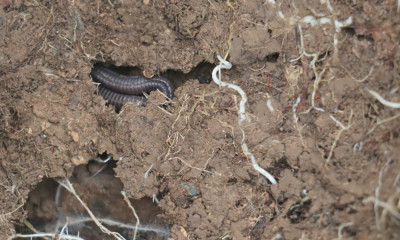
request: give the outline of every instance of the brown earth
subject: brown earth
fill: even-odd
[[[154,0],[132,1],[104,0],[88,1],[80,0],[44,1],[0,0],[0,11],[0,239],[6,239],[16,233],[15,226],[22,226],[32,208],[25,204],[29,195],[44,178],[70,177],[76,165],[83,164],[105,152],[112,154],[117,162],[115,172],[132,199],[151,198],[154,194],[160,197],[161,218],[170,223],[172,239],[396,239],[400,233],[400,176],[400,110],[380,103],[367,89],[375,90],[385,99],[398,104],[400,100],[400,22],[398,2],[394,0],[374,1],[288,1],[204,1]],[[157,92],[151,93],[146,107],[127,103],[119,114],[98,95],[89,75],[94,62],[103,62],[117,66],[140,68],[145,76],[174,72],[186,81],[171,79],[177,88],[174,99],[165,103],[164,97]],[[248,96],[247,115],[251,120],[243,123],[246,143],[260,165],[278,179],[278,185],[272,185],[255,170],[240,148],[243,138],[238,122],[238,104],[241,98],[235,91],[219,87],[214,83],[200,84],[199,79],[211,75],[210,68],[196,72],[204,63],[219,64],[216,55],[227,55],[234,68],[222,71],[222,80],[241,86]],[[351,23],[335,28],[335,20],[343,24],[351,15]],[[306,23],[311,15],[319,22],[314,25]],[[146,179],[143,174],[153,165]],[[274,112],[266,105],[269,99]]]

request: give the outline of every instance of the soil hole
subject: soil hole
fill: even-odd
[[[179,87],[181,86],[187,81],[191,79],[198,79],[199,83],[203,84],[207,84],[211,83],[212,79],[212,72],[215,66],[216,65],[206,62],[204,62],[199,64],[189,72],[190,73],[185,74],[180,71],[170,70],[166,71],[165,74],[160,74],[163,76],[171,80],[175,86],[175,87]]]
[[[17,232],[24,234],[31,234],[36,231],[47,233],[60,233],[79,236],[84,239],[116,239],[104,233],[96,225],[83,206],[76,197],[63,187],[57,181],[61,181],[64,179],[53,179],[47,178],[37,185],[36,189],[30,192],[28,200],[24,207],[28,213],[28,217],[25,226],[15,225]],[[86,164],[75,167],[72,176],[68,179],[77,194],[102,224],[110,230],[118,233],[126,239],[132,239],[135,230],[136,220],[133,212],[125,201],[121,193],[123,186],[119,178],[115,177],[115,173],[113,169],[117,165],[110,155],[104,154]],[[143,198],[138,200],[130,200],[139,218],[140,222],[137,232],[136,239],[168,239],[170,231],[168,226],[164,221],[156,216],[162,212],[150,198]]]
[[[175,88],[182,86],[185,82],[191,79],[196,79],[202,84],[209,84],[212,80],[211,74],[213,69],[216,66],[207,62],[202,62],[192,69],[190,72],[186,74],[180,71],[174,70],[168,70],[165,72],[160,72],[159,75],[166,78],[171,81]],[[103,63],[99,62],[94,64],[95,65],[97,64],[102,65],[110,69],[119,74],[132,76],[135,75],[143,75],[142,71],[139,67],[121,66],[116,66],[110,63]]]
[[[265,57],[265,61],[268,62],[276,63],[280,55],[279,52],[274,52],[276,53],[272,53],[268,55]]]
[[[199,82],[203,84],[209,84],[212,80],[211,75],[214,65],[206,62],[200,64],[194,68],[189,73],[185,74],[182,72],[173,70],[169,70],[150,79],[143,78],[142,71],[136,67],[129,67],[125,66],[119,67],[106,63],[101,63],[99,62],[94,64],[91,74],[94,82],[103,83],[99,85],[95,94],[101,94],[108,104],[114,105],[117,113],[119,113],[123,105],[128,102],[136,102],[142,106],[146,106],[147,99],[144,95],[145,91],[148,95],[149,91],[159,90],[164,93],[167,97],[173,99],[175,89],[183,85],[187,81],[191,79],[198,79]],[[126,80],[120,81],[122,77],[119,75],[128,76],[133,76]]]

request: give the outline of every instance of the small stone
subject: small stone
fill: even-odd
[[[43,121],[41,125],[41,129],[44,130],[50,127],[51,125],[52,124],[46,121]]]
[[[144,44],[151,45],[153,42],[153,37],[149,35],[144,35],[140,37],[140,41]]]
[[[73,131],[71,131],[70,134],[73,139],[74,142],[79,142],[79,134],[77,132]]]
[[[75,156],[71,158],[71,161],[74,166],[76,166],[80,165],[85,164],[87,163],[83,157],[81,156]]]
[[[189,236],[188,235],[186,230],[184,230],[186,229],[181,226],[180,227],[180,233],[185,237]]]
[[[316,126],[319,131],[323,131],[327,126],[328,128],[328,125],[332,123],[332,121],[329,116],[329,114],[321,114],[315,121]]]
[[[60,121],[56,118],[58,117],[51,117],[49,120],[50,123],[57,123]]]

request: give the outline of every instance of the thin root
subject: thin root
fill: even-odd
[[[352,226],[353,224],[353,222],[349,222],[341,224],[338,228],[338,238],[339,240],[342,239],[342,232],[345,227]]]
[[[341,66],[350,77],[351,78],[356,82],[360,83],[364,82],[370,77],[374,70],[374,66],[371,67],[369,72],[364,78],[360,79],[355,78],[350,72],[349,70],[342,65]]]
[[[381,201],[372,196],[369,197],[363,200],[364,205],[365,204],[368,203],[373,203],[385,209],[390,213],[396,218],[400,220],[400,212],[396,210],[396,208],[386,202]]]
[[[172,157],[174,158],[170,158],[170,160],[175,159],[179,160],[180,161],[186,165],[187,166],[193,169],[194,169],[204,172],[211,174],[215,174],[214,173],[220,176],[222,176],[222,174],[217,172],[212,172],[205,169],[206,168],[202,169],[197,167],[195,167],[189,164],[181,158],[179,157]]]
[[[380,120],[378,117],[377,121],[373,127],[368,131],[366,135],[368,135],[372,133],[378,126],[382,124],[396,119],[400,117],[400,113],[397,114],[397,115],[387,118],[383,120]]]
[[[332,120],[341,128],[336,136],[334,141],[332,145],[327,159],[325,165],[328,164],[333,154],[333,152],[341,135],[343,132],[343,131],[347,130],[352,126],[351,122],[353,114],[353,110],[351,109],[350,115],[348,120],[348,124],[349,125],[345,126],[332,115],[331,114],[329,115]]]
[[[132,211],[136,219],[136,225],[135,227],[133,240],[135,240],[137,235],[137,231],[140,223],[140,220],[134,208],[131,204],[131,203],[128,198],[125,191],[121,191],[121,193],[123,196],[125,201],[128,205],[129,207]]]
[[[391,102],[386,100],[380,95],[376,92],[367,88],[364,89],[369,92],[372,95],[382,104],[388,107],[393,108],[400,108],[400,103],[395,102]]]
[[[247,101],[247,97],[243,89],[236,85],[224,82],[221,79],[221,69],[229,69],[233,66],[227,61],[218,56],[220,64],[216,66],[213,70],[212,75],[213,80],[218,86],[223,87],[227,87],[232,89],[236,91],[240,94],[241,98],[239,105],[238,113],[239,117],[239,127],[242,133],[243,138],[241,144],[243,152],[248,159],[249,157],[255,170],[256,170],[265,177],[273,184],[277,184],[277,182],[273,176],[265,170],[258,165],[253,154],[249,150],[245,140],[245,135],[244,131],[242,127],[242,123],[246,120],[249,120],[246,114],[245,105]],[[216,76],[218,72],[219,77]]]
[[[72,194],[75,196],[75,197],[86,210],[95,223],[101,230],[103,232],[114,237],[119,240],[125,240],[119,233],[110,231],[110,230],[103,225],[95,216],[92,212],[87,205],[77,194],[71,183],[68,178],[63,178],[65,179],[56,179],[56,180],[58,183]]]

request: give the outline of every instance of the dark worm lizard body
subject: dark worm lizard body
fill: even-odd
[[[120,109],[126,102],[133,102],[140,101],[144,103],[146,100],[142,93],[148,93],[152,91],[159,90],[172,100],[174,93],[174,88],[171,82],[167,78],[159,77],[147,78],[143,76],[128,76],[119,74],[101,65],[95,65],[91,73],[92,78],[96,81],[100,83],[99,92],[106,101]]]

